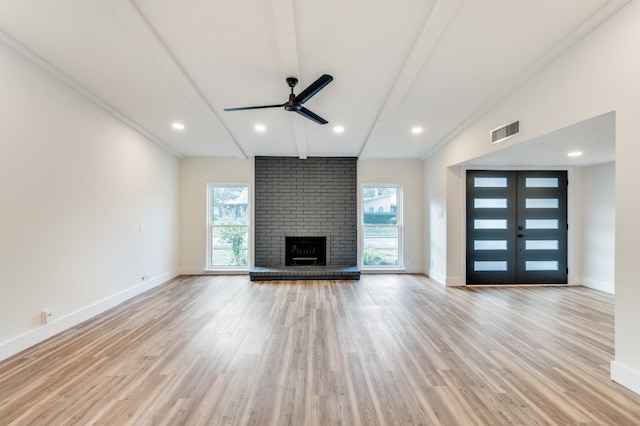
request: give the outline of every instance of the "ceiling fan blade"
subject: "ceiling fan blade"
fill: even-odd
[[[329,122],[311,111],[304,107],[303,106],[300,110],[296,110],[297,113],[319,124],[326,124]]]
[[[226,108],[224,108],[224,111],[234,111],[245,110],[260,109],[271,108],[282,107],[285,105],[283,104],[277,104],[275,105],[254,106],[246,107]]]
[[[298,102],[302,104],[306,102],[318,92],[322,89],[333,80],[332,75],[324,74],[315,81],[294,98],[294,102]]]

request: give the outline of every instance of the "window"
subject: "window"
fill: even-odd
[[[249,190],[248,185],[232,185],[208,184],[208,204],[207,269],[221,269],[225,268],[246,269],[249,265],[249,231],[250,227]]]
[[[402,267],[401,245],[402,235],[401,210],[401,185],[363,185],[362,190],[362,267]]]

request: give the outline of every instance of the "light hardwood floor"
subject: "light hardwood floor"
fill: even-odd
[[[420,275],[364,275],[359,282],[313,281],[251,283],[247,276],[179,277],[98,317],[0,363],[0,424],[99,425],[392,425],[396,424],[449,425],[640,425],[640,396],[609,380],[609,364],[613,357],[613,297],[587,288],[530,287],[514,288],[445,288]]]

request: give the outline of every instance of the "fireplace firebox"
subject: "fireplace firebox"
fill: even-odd
[[[301,266],[305,265],[322,266],[326,266],[326,237],[306,236],[300,237],[285,237],[285,266]]]

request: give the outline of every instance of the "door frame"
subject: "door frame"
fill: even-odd
[[[581,223],[576,207],[580,191],[580,173],[574,167],[495,167],[466,165],[460,166],[460,189],[459,193],[460,199],[460,239],[459,244],[460,252],[460,275],[463,279],[463,286],[467,286],[466,263],[467,224],[466,211],[466,192],[467,170],[520,171],[550,171],[554,170],[567,172],[568,185],[567,190],[567,219],[569,226],[567,236],[567,266],[569,270],[567,278],[567,284],[560,285],[580,285],[579,262],[581,252],[579,239]],[[532,284],[537,286],[554,284]],[[482,284],[483,287],[490,287],[491,285]],[[529,284],[518,284],[518,286],[526,286]]]

